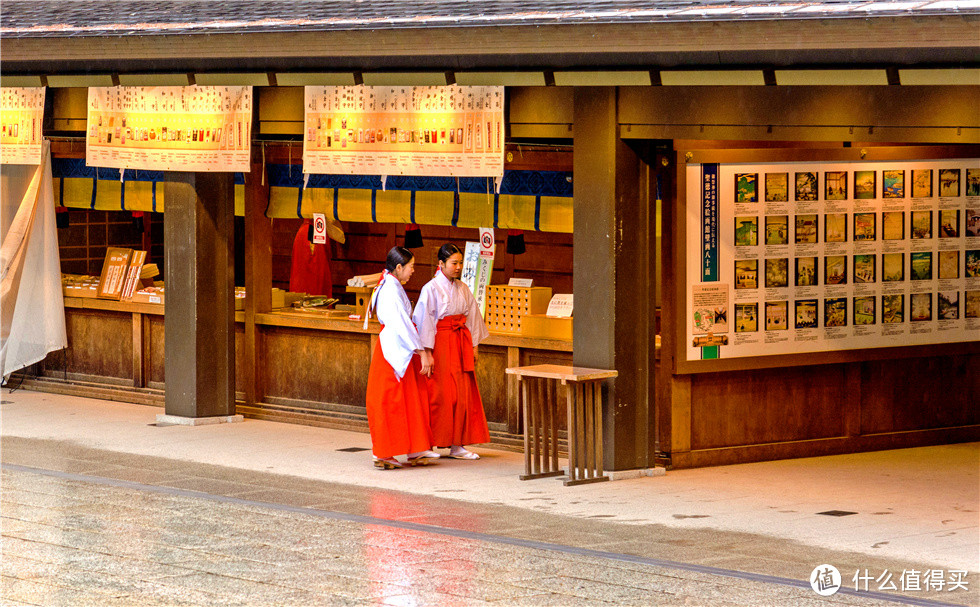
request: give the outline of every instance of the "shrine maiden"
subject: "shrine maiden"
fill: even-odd
[[[432,364],[431,356],[422,346],[419,335],[411,319],[411,306],[402,284],[410,278],[414,270],[414,260],[412,252],[400,247],[393,247],[388,253],[385,270],[378,285],[374,290],[368,310],[373,310],[382,327],[372,358],[369,371],[366,404],[374,457],[374,465],[381,469],[401,468],[403,464],[394,456],[406,454],[409,465],[426,464],[440,455],[430,450],[433,444],[429,421],[429,402],[424,374],[429,374]]]
[[[476,382],[474,366],[477,345],[489,335],[474,297],[469,288],[459,280],[463,267],[463,256],[456,244],[445,244],[438,251],[439,271],[422,289],[413,317],[421,338],[422,346],[433,355],[432,371],[428,381],[430,409],[430,421],[434,446],[451,447],[449,458],[479,460],[479,455],[465,449],[464,445],[489,442],[489,434],[482,402]]]

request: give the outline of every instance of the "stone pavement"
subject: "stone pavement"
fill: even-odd
[[[397,605],[603,605],[676,605],[947,604],[978,605],[977,444],[687,471],[581,487],[564,487],[554,480],[516,481],[523,464],[520,454],[477,448],[485,458],[477,462],[446,461],[428,468],[382,472],[371,469],[369,452],[343,452],[336,449],[370,446],[367,435],[258,421],[194,428],[152,425],[159,409],[46,394],[4,391],[2,408],[2,596],[6,604]],[[949,582],[958,568],[968,588],[906,591],[901,573],[937,571]],[[810,572],[819,564],[833,563],[843,575],[845,591],[824,599],[809,589]],[[854,572],[868,573],[867,591],[853,593]],[[837,517],[816,514],[834,508],[858,513]]]

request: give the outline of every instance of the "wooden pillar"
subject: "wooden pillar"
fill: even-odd
[[[262,401],[265,391],[263,376],[264,362],[261,331],[256,322],[256,315],[271,311],[271,269],[272,221],[265,215],[269,200],[269,187],[264,165],[261,161],[261,150],[254,148],[251,170],[247,177],[245,187],[245,235],[244,252],[246,300],[245,305],[243,380],[246,405],[251,406]]]
[[[165,373],[166,381],[165,410],[168,417],[192,419],[235,415],[234,368],[234,266],[233,243],[234,191],[233,173],[170,173],[165,184],[166,215],[164,228],[166,303],[165,326]]]
[[[610,471],[652,466],[654,448],[650,440],[653,360],[649,358],[650,341],[655,339],[655,303],[651,252],[653,203],[643,175],[648,170],[640,155],[618,137],[617,89],[610,87],[577,87],[574,94],[574,291],[575,295],[573,361],[576,366],[619,370],[618,379],[604,382],[603,417],[604,462]]]
[[[660,173],[663,180],[661,193],[663,197],[661,220],[660,254],[661,286],[661,350],[657,381],[657,401],[656,410],[660,450],[671,458],[690,451],[691,413],[691,376],[675,376],[676,366],[675,345],[683,331],[678,329],[681,318],[677,313],[682,308],[678,298],[683,296],[677,281],[684,280],[684,269],[681,265],[681,256],[676,253],[681,242],[678,230],[678,201],[683,200],[686,183],[684,169],[685,164],[675,151],[668,155],[669,168]]]

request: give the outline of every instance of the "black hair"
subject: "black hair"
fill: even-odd
[[[409,250],[403,247],[395,246],[390,249],[387,255],[386,262],[386,268],[389,272],[393,272],[398,265],[406,266],[414,257],[413,253]]]
[[[438,255],[438,259],[440,262],[444,262],[448,260],[452,255],[457,254],[462,254],[462,253],[457,245],[450,243],[446,243],[439,248]]]

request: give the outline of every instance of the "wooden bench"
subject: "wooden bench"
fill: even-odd
[[[505,373],[515,375],[521,385],[521,399],[523,404],[524,432],[525,474],[519,476],[521,480],[558,476],[566,474],[559,466],[558,457],[557,414],[560,398],[560,385],[565,386],[568,436],[568,475],[563,485],[569,486],[610,480],[603,474],[602,413],[601,381],[619,376],[617,371],[545,364],[507,368]]]

